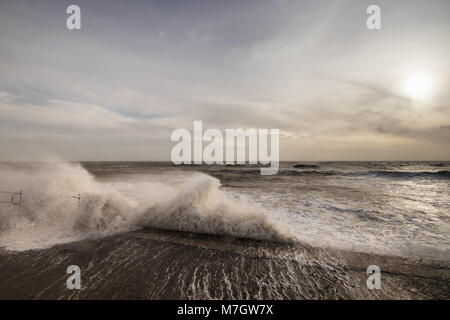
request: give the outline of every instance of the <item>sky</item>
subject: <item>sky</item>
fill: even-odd
[[[265,0],[103,1],[10,1],[0,0],[0,160],[41,160],[49,155],[69,160],[170,160],[170,152],[175,143],[170,140],[171,132],[179,127],[193,131],[193,120],[202,120],[204,129],[275,128],[280,130],[280,160],[328,161],[333,160],[450,160],[450,1],[380,0],[313,0],[309,1]],[[76,3],[81,9],[81,30],[66,29],[66,7]],[[368,30],[366,7],[376,3],[381,9],[381,30]]]

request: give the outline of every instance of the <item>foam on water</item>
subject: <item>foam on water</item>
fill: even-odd
[[[403,203],[393,201],[398,208],[386,203],[378,208],[363,199],[359,202],[351,201],[337,197],[330,199],[323,195],[319,197],[308,194],[269,192],[262,193],[251,190],[237,190],[229,189],[228,193],[239,201],[258,204],[269,210],[277,208],[275,214],[271,217],[276,221],[281,221],[291,233],[295,234],[297,241],[316,247],[323,247],[353,251],[410,257],[434,259],[446,261],[450,261],[450,226],[448,222],[448,217],[439,212],[433,212],[422,203],[423,211],[410,209]]]
[[[253,168],[203,168],[208,174],[194,172],[191,167],[180,170],[165,164],[136,163],[89,164],[91,173],[97,171],[98,179],[78,164],[54,162],[33,166],[1,166],[0,171],[0,189],[24,190],[23,203],[19,206],[0,202],[0,246],[9,250],[23,250],[45,248],[56,244],[139,229],[146,227],[303,244],[355,251],[443,260],[450,260],[450,225],[448,188],[449,180],[433,175],[415,175],[406,179],[367,175],[367,167],[380,164],[333,165],[324,166],[324,171],[348,171],[352,173],[344,176],[328,175],[302,176],[281,174],[275,177],[261,177],[258,172],[249,173]],[[413,167],[415,173],[430,170],[429,165]],[[210,176],[216,174],[227,187],[221,187],[219,180]],[[81,193],[81,202],[70,197]]]
[[[147,227],[241,237],[289,242],[296,241],[294,236],[287,231],[282,224],[271,220],[267,211],[259,206],[240,203],[226,196],[220,189],[220,184],[217,179],[200,173],[184,173],[155,176],[128,177],[112,181],[98,181],[80,165],[64,163],[53,163],[39,168],[27,169],[1,169],[0,173],[1,177],[0,188],[17,190],[22,189],[24,194],[23,202],[18,206],[3,202],[0,207],[0,246],[10,250],[24,250],[41,248],[94,236],[105,235]],[[72,195],[82,194],[79,205]]]

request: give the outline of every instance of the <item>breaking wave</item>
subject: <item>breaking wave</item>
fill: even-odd
[[[396,171],[378,170],[368,171],[348,172],[332,170],[284,170],[280,171],[280,175],[293,176],[374,176],[390,178],[405,179],[421,178],[428,179],[450,179],[450,171],[445,170],[437,171]]]
[[[0,246],[9,250],[23,250],[43,248],[59,243],[63,243],[100,235],[106,235],[148,227],[247,238],[285,242],[296,242],[295,237],[286,230],[281,223],[271,220],[266,210],[255,205],[244,204],[228,197],[220,188],[219,180],[201,173],[185,173],[145,176],[127,176],[119,180],[107,181],[99,181],[79,164],[54,163],[35,168],[0,169],[0,189],[23,190],[23,199],[20,205],[13,205],[6,200],[0,204]],[[78,194],[82,194],[80,200],[76,198]]]
[[[320,167],[319,165],[311,164],[297,164],[293,165],[293,168],[300,168],[315,169]]]
[[[430,171],[411,171],[413,172],[405,171],[369,171],[365,174],[380,176],[383,176],[395,178],[439,178],[446,179],[450,178],[450,171],[442,170],[443,171],[438,171],[434,172]]]

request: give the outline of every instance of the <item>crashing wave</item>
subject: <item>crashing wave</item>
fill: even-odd
[[[229,197],[221,190],[219,180],[201,173],[185,173],[152,179],[143,177],[118,181],[99,181],[78,164],[55,163],[45,167],[33,170],[0,170],[2,185],[23,190],[24,198],[20,206],[2,203],[0,207],[0,246],[12,250],[23,250],[47,247],[52,245],[81,239],[91,236],[112,234],[146,227],[256,239],[286,242],[296,242],[295,237],[270,218],[268,212],[262,208],[254,205],[247,205]],[[81,194],[81,200],[77,205],[77,200],[72,198],[72,194]]]

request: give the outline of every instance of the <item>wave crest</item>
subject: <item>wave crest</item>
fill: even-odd
[[[253,205],[247,205],[229,197],[220,188],[219,180],[201,173],[189,173],[154,176],[126,177],[118,181],[99,181],[78,164],[59,163],[32,170],[1,170],[3,187],[11,187],[24,190],[24,199],[20,207],[4,203],[0,205],[0,246],[12,250],[23,250],[48,247],[55,244],[78,240],[91,236],[104,235],[133,230],[146,227],[256,239],[287,242],[296,242],[295,237],[287,232],[281,224],[274,222],[263,208]],[[71,196],[78,193],[82,195],[79,204]]]

